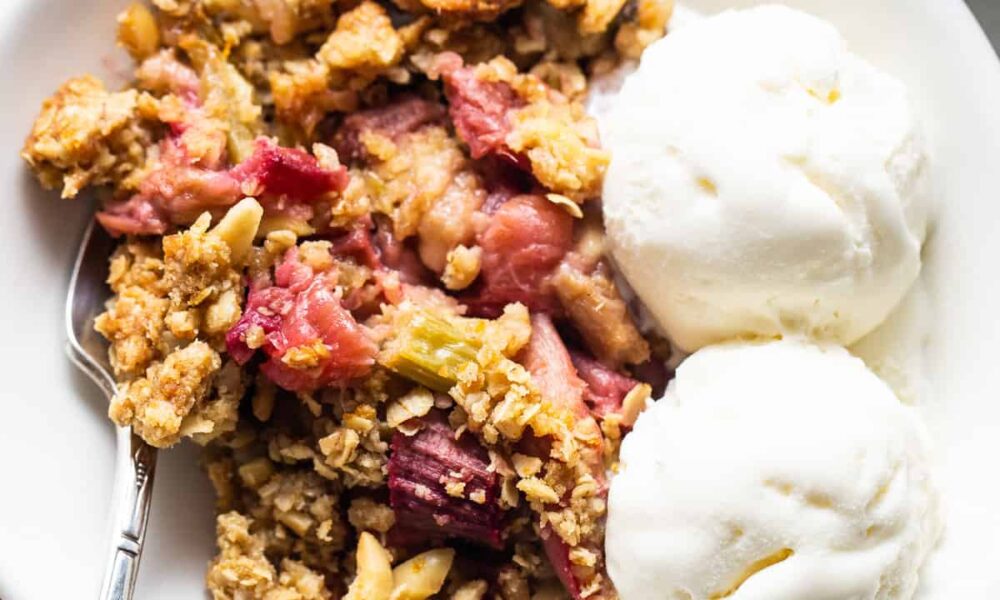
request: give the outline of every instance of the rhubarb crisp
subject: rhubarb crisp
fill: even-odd
[[[72,199],[87,188],[98,198],[97,222],[119,242],[107,268],[112,297],[94,325],[106,339],[118,386],[109,417],[161,449],[188,439],[204,447],[203,467],[217,491],[217,556],[207,568],[207,587],[215,600],[348,598],[354,600],[615,598],[603,559],[607,483],[619,445],[652,392],[666,384],[665,344],[640,332],[605,255],[600,193],[609,156],[582,105],[590,80],[635,57],[665,31],[671,0],[360,0],[156,0],[128,7],[118,18],[118,40],[136,62],[131,84],[119,91],[88,74],[65,82],[44,104],[21,153],[43,184]]]

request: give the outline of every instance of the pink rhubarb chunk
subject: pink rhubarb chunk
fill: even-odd
[[[203,211],[224,210],[246,196],[257,196],[270,214],[277,212],[297,213],[304,209],[311,214],[310,205],[329,192],[343,191],[349,178],[344,166],[331,170],[324,169],[314,157],[302,150],[278,146],[269,139],[259,138],[250,157],[230,169],[214,170],[191,164],[177,138],[163,141],[161,165],[140,184],[139,191],[128,199],[113,203],[97,214],[98,221],[113,235],[163,235],[171,226],[192,223]]]
[[[487,452],[468,431],[456,440],[455,432],[448,424],[443,412],[435,411],[422,419],[423,428],[417,433],[409,437],[398,431],[393,435],[392,452],[388,463],[390,503],[395,512],[397,525],[393,532],[399,543],[421,542],[431,539],[462,538],[498,548],[503,546],[502,534],[503,512],[498,504],[499,490],[499,477],[491,468]],[[463,483],[462,497],[451,496],[446,489],[447,482]]]
[[[557,312],[560,306],[549,284],[550,276],[572,245],[572,217],[559,207],[539,195],[524,195],[515,197],[501,205],[491,217],[485,229],[478,237],[478,244],[482,248],[481,285],[476,295],[467,301],[473,312],[485,316],[497,316],[508,303],[521,302],[534,312]]]
[[[257,326],[263,330],[264,342],[260,349],[267,356],[260,371],[279,386],[290,391],[305,392],[328,386],[342,384],[367,374],[372,367],[377,349],[368,332],[342,305],[340,296],[334,289],[334,281],[331,272],[316,273],[298,261],[297,248],[291,248],[275,271],[274,286],[267,284],[252,286],[242,318],[227,334],[227,350],[239,364],[245,364],[257,352],[246,343],[251,329]],[[296,367],[283,360],[289,350],[311,348],[318,350],[318,364],[307,368]]]

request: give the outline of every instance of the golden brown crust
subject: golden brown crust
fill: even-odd
[[[324,576],[310,569],[299,561],[282,559],[279,570],[275,568],[265,554],[266,544],[260,534],[251,532],[252,520],[235,512],[228,512],[217,517],[217,536],[220,552],[212,562],[206,577],[206,582],[214,600],[242,600],[246,598],[259,598],[263,600],[329,600],[332,596],[326,585]]]
[[[635,20],[624,24],[619,30],[615,38],[615,47],[622,56],[631,59],[638,59],[645,48],[658,39],[662,37],[673,13],[675,0],[638,0]]]
[[[396,5],[405,10],[415,12],[427,11],[445,17],[485,21],[491,20],[503,13],[522,4],[524,0],[394,0]]]
[[[96,318],[95,329],[111,342],[109,357],[116,376],[120,379],[128,379],[141,375],[153,361],[164,353],[166,347],[163,342],[164,321],[169,304],[162,282],[163,268],[162,258],[152,244],[126,243],[117,249],[110,262],[108,283],[116,295],[110,303],[107,311]]]
[[[238,405],[245,391],[244,376],[235,364],[221,360],[225,334],[241,316],[242,282],[237,266],[231,263],[231,246],[220,232],[208,231],[209,217],[205,214],[191,229],[162,239],[162,257],[153,244],[127,243],[112,256],[109,281],[115,294],[107,311],[96,318],[95,329],[111,341],[110,358],[121,385],[108,411],[111,418],[122,426],[131,425],[147,442],[158,447],[171,446],[184,435],[204,443],[235,428]]]
[[[575,199],[583,200],[599,196],[605,170],[610,160],[610,154],[599,147],[596,122],[585,114],[584,108],[580,104],[545,100],[530,103],[512,114],[513,128],[506,141],[515,151],[524,153],[530,161],[533,175],[547,188]]]
[[[41,182],[48,188],[62,187],[63,198],[74,198],[85,186],[119,182],[143,164],[151,135],[142,128],[139,116],[139,94],[135,89],[111,94],[97,78],[88,75],[69,80],[51,97],[45,101],[20,154],[35,171]]]
[[[343,14],[339,18],[335,29],[317,53],[317,57],[332,69],[352,71],[373,74],[380,72],[398,64],[404,53],[404,40],[394,28],[384,8],[370,0],[365,0],[358,7]]]
[[[153,4],[166,14],[176,18],[187,19],[209,18],[217,21],[220,27],[236,28],[243,27],[254,33],[267,33],[276,44],[290,43],[296,36],[329,25],[333,0],[153,0]]]
[[[121,426],[132,426],[136,433],[155,447],[167,447],[179,440],[184,419],[196,404],[206,398],[212,385],[213,375],[221,366],[221,357],[204,342],[195,342],[171,353],[162,361],[150,367],[145,376],[124,384],[112,400],[109,410],[109,417]]]
[[[482,250],[477,246],[469,247],[459,244],[447,253],[445,267],[441,279],[447,289],[452,290],[461,290],[469,287],[478,276],[481,268]]]
[[[301,130],[307,138],[313,135],[316,127],[326,114],[334,112],[351,112],[357,108],[359,101],[357,92],[353,90],[330,90],[330,71],[326,64],[313,58],[295,61],[286,61],[282,70],[273,71],[268,75],[278,119],[292,127]]]

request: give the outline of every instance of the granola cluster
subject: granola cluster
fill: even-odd
[[[112,93],[94,76],[84,76],[69,80],[51,97],[46,100],[25,144],[23,155],[45,186],[51,188],[62,187],[62,197],[75,197],[83,187],[91,185],[118,184],[129,180],[129,176],[143,165],[152,134],[143,127],[139,111],[139,93],[133,89]]]
[[[604,255],[599,195],[609,157],[582,105],[590,78],[632,58],[665,32],[671,0],[408,0],[337,3],[327,0],[154,0],[152,10],[136,2],[119,16],[119,41],[137,62],[133,86],[112,92],[92,76],[71,79],[46,101],[21,153],[43,184],[72,198],[88,187],[99,190],[98,222],[121,242],[109,265],[110,300],[94,326],[107,341],[118,388],[108,414],[158,448],[189,438],[205,447],[203,465],[217,492],[218,555],[209,566],[206,585],[215,600],[603,598],[617,597],[603,569],[603,543],[607,470],[615,468],[618,444],[653,391],[665,384],[664,344],[641,335]]]
[[[247,210],[251,221],[259,208],[253,200],[232,210],[230,217],[209,232],[209,216],[204,214],[189,230],[165,237],[159,245],[134,241],[122,245],[111,259],[109,281],[115,295],[104,312],[95,319],[95,328],[111,342],[110,359],[120,386],[109,408],[109,416],[119,425],[130,426],[152,446],[169,447],[185,435],[206,442],[236,428],[237,409],[245,390],[244,375],[232,361],[222,357],[226,332],[240,319],[243,293],[238,252],[240,242],[225,230]],[[255,233],[251,231],[243,243],[248,245]]]

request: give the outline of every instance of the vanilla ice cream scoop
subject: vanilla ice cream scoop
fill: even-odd
[[[664,396],[641,415],[632,433],[623,440],[620,471],[611,481],[606,542],[608,571],[623,600],[710,600],[846,600],[911,598],[918,580],[918,570],[939,535],[937,499],[930,478],[925,431],[913,410],[897,401],[890,389],[856,358],[837,346],[821,347],[794,340],[756,344],[736,343],[702,349],[683,362]]]
[[[611,113],[602,123],[602,135],[613,156],[604,187],[604,213],[614,258],[630,284],[674,342],[687,351],[728,339],[772,338],[793,332],[847,345],[853,343],[882,322],[918,276],[926,217],[925,152],[904,86],[847,50],[844,39],[826,22],[786,7],[766,6],[703,19],[672,32],[645,51],[639,69],[628,77]]]

